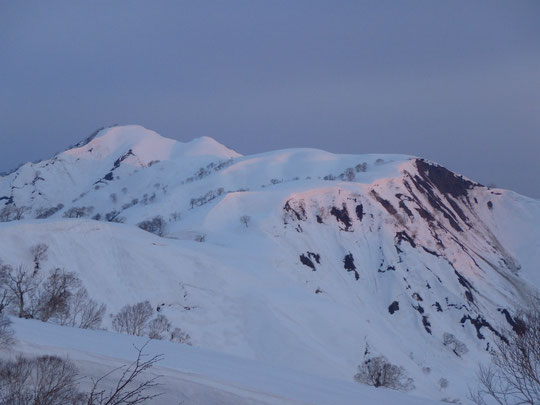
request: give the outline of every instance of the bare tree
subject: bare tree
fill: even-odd
[[[15,208],[13,205],[7,205],[5,206],[0,211],[0,222],[7,222],[11,221],[13,216],[13,212]]]
[[[166,223],[162,216],[156,216],[149,220],[143,221],[137,224],[138,227],[148,232],[154,233],[159,236],[163,236],[165,229]]]
[[[459,357],[468,352],[468,349],[466,345],[455,337],[453,334],[444,332],[443,337],[443,342],[444,346],[446,346],[450,347],[453,352]]]
[[[50,318],[68,316],[70,309],[69,305],[70,300],[76,289],[81,286],[81,280],[72,272],[67,272],[62,269],[57,268],[52,270],[47,278],[41,286],[39,293],[37,313],[37,317],[46,323]]]
[[[404,368],[390,363],[388,361],[384,356],[378,356],[366,360],[362,365],[358,366],[358,372],[353,378],[358,382],[376,387],[385,387],[397,390],[402,390],[407,391],[414,388],[413,380],[407,376]]]
[[[169,341],[179,343],[190,345],[192,345],[191,340],[191,336],[180,328],[174,328],[170,333],[169,337]]]
[[[47,260],[48,256],[47,254],[48,250],[48,245],[44,243],[39,243],[35,245],[34,245],[30,248],[30,252],[33,259],[34,265],[34,270],[37,271],[40,269],[40,263],[43,261]]]
[[[163,355],[157,355],[145,361],[143,351],[148,343],[139,348],[135,347],[138,353],[136,360],[129,365],[111,371],[95,381],[88,396],[87,405],[135,405],[144,403],[161,395],[161,393],[157,393],[153,394],[148,392],[153,390],[160,385],[157,381],[161,376],[157,376],[150,378],[146,378],[140,381],[140,377],[157,363],[163,359]],[[116,385],[113,389],[108,391],[100,388],[100,384],[108,377],[115,372],[121,370],[121,375]]]
[[[363,162],[364,163],[357,164],[355,167],[355,171],[358,172],[366,172],[367,170],[367,163]]]
[[[114,316],[112,324],[114,330],[122,333],[126,333],[131,335],[142,336],[153,313],[153,309],[149,301],[145,301],[132,305],[127,305],[122,308],[119,313]]]
[[[148,328],[148,337],[151,339],[161,340],[165,338],[164,334],[170,330],[171,326],[170,322],[165,316],[160,314],[149,323]]]
[[[36,219],[43,219],[48,218],[56,213],[61,210],[64,206],[64,205],[60,203],[56,205],[57,206],[47,208],[43,207],[36,209],[35,216]]]
[[[17,207],[14,205],[6,205],[0,212],[0,222],[8,222],[23,219],[26,212],[29,211],[29,207]]]
[[[99,329],[106,311],[106,304],[99,304],[89,297],[87,290],[83,287],[81,287],[69,298],[68,304],[69,312],[61,314],[54,319],[60,324],[85,329]]]
[[[446,389],[449,385],[449,383],[447,379],[442,377],[438,380],[439,390]]]
[[[0,362],[0,404],[27,405],[82,405],[86,397],[78,391],[76,382],[77,370],[73,363],[54,356],[43,356],[33,359],[29,359],[19,356],[14,361]]]
[[[25,358],[21,356],[11,361],[0,361],[0,405],[133,405],[142,404],[161,395],[156,389],[159,385],[158,380],[161,376],[148,377],[144,374],[163,358],[160,354],[146,360],[143,351],[146,345],[136,349],[138,353],[136,360],[129,365],[120,367],[109,372],[96,380],[92,380],[92,387],[89,393],[81,392],[78,385],[80,379],[77,368],[71,361],[54,356],[44,356],[33,358]],[[110,378],[117,373],[121,373],[113,388],[109,390],[101,388],[105,380]]]
[[[355,180],[355,172],[353,168],[346,168],[344,172],[344,177],[347,181],[351,182]]]
[[[45,322],[50,321],[57,323],[86,329],[87,328],[96,329],[100,327],[106,308],[105,304],[99,304],[90,298],[80,279],[73,273],[57,268],[51,271],[46,279],[42,283],[41,271],[36,270],[37,264],[32,271],[20,266],[15,269],[8,265],[0,265],[0,313],[4,312],[8,306],[12,307],[15,314],[22,318],[37,318]],[[46,249],[40,248],[32,251],[39,252],[35,255],[43,259]],[[35,263],[40,261],[35,259]]]
[[[479,382],[479,388],[475,391],[470,391],[469,398],[477,404],[482,405],[486,404],[486,398],[501,405],[518,404],[540,404],[540,297],[534,297],[529,304],[513,321],[514,334],[509,330],[507,340],[501,339],[496,342],[496,349],[493,353],[491,365],[481,365],[477,374]]]
[[[40,273],[34,270],[30,271],[21,265],[14,270],[10,265],[6,275],[6,284],[9,290],[10,298],[15,304],[17,307],[17,316],[20,318],[24,318],[33,317],[33,308],[35,307],[37,299],[36,293],[40,283]]]
[[[94,207],[90,206],[86,207],[84,206],[82,207],[73,207],[66,210],[63,215],[64,218],[81,218],[90,216],[94,210]]]
[[[245,225],[246,229],[248,227],[251,220],[251,217],[247,215],[244,215],[240,217],[240,222]]]

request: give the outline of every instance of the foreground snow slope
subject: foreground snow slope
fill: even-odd
[[[150,341],[144,352],[150,356],[161,354],[164,359],[150,372],[163,376],[160,381],[163,385],[158,391],[166,393],[155,400],[154,404],[178,404],[181,400],[185,404],[306,404],[379,404],[428,405],[436,402],[410,396],[391,390],[379,389],[341,380],[324,378],[295,371],[189,346],[161,341]],[[13,319],[18,342],[11,354],[20,353],[26,355],[55,354],[68,357],[78,365],[81,375],[96,377],[120,365],[129,363],[137,353],[132,346],[141,347],[147,342],[142,338],[102,331],[94,331],[58,326],[30,320]]]
[[[78,273],[93,298],[106,303],[110,315],[126,304],[146,300],[190,334],[196,346],[313,374],[350,381],[358,364],[375,355],[385,355],[391,362],[403,366],[415,381],[415,395],[436,399],[447,397],[464,399],[479,361],[487,360],[489,347],[510,332],[516,308],[540,286],[537,264],[540,260],[540,202],[505,190],[490,189],[425,160],[399,155],[337,155],[313,149],[295,149],[242,156],[207,137],[181,144],[138,126],[110,128],[50,160],[27,165],[0,179],[0,205],[5,223],[0,225],[0,257],[7,263],[31,266],[30,246],[44,241],[50,246],[46,268],[57,266]],[[158,217],[160,237],[139,229],[136,224]],[[467,351],[458,353],[444,341],[449,334],[467,346]],[[440,378],[448,379],[448,388],[440,389]]]

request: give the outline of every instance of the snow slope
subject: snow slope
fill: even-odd
[[[385,389],[377,389],[352,382],[325,378],[267,364],[184,345],[161,341],[151,341],[143,353],[149,356],[161,354],[163,358],[152,371],[153,375],[162,375],[159,391],[166,393],[154,401],[155,404],[176,404],[183,400],[185,404],[332,404],[409,404],[428,405],[436,402]],[[82,374],[90,372],[91,377],[100,376],[113,368],[132,361],[136,353],[133,346],[142,347],[147,341],[143,338],[102,331],[92,331],[46,324],[38,321],[13,319],[18,342],[13,351],[27,355],[54,354],[68,357],[77,364]]]
[[[0,207],[18,208],[24,218],[0,224],[0,256],[6,263],[31,265],[29,250],[34,243],[45,242],[50,246],[47,267],[59,266],[78,273],[93,298],[106,303],[111,315],[124,305],[147,299],[191,335],[194,345],[273,366],[350,382],[362,360],[381,354],[405,368],[415,382],[414,395],[435,399],[464,398],[478,362],[488,359],[487,351],[495,339],[503,339],[511,325],[513,312],[540,284],[536,263],[540,260],[540,202],[504,190],[490,189],[425,160],[403,155],[337,155],[315,149],[291,149],[243,157],[207,137],[181,144],[138,126],[110,128],[50,160],[27,165],[0,179]],[[136,224],[158,216],[164,220],[164,238],[139,229]],[[444,333],[450,333],[467,346],[469,352],[458,355],[444,342]],[[64,218],[75,206],[83,218]],[[439,378],[447,378],[450,387],[441,390]]]

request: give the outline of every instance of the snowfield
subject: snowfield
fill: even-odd
[[[378,389],[348,381],[326,378],[279,367],[190,346],[161,341],[151,341],[143,353],[150,356],[162,354],[164,359],[150,371],[152,376],[160,374],[162,386],[157,389],[165,394],[155,400],[154,404],[178,404],[182,401],[186,404],[377,404],[429,405],[437,402],[410,396],[389,389]],[[27,355],[52,354],[67,356],[90,376],[98,377],[115,367],[131,363],[137,353],[133,346],[141,347],[148,341],[143,338],[102,331],[92,331],[47,324],[38,321],[14,319],[16,336],[19,341],[14,349],[18,352]],[[83,388],[87,380],[82,381]]]
[[[403,155],[337,155],[315,149],[289,149],[244,157],[208,137],[181,144],[138,126],[111,127],[47,161],[27,164],[0,179],[0,211],[5,210],[0,228],[0,260],[13,265],[32,266],[30,246],[45,242],[49,248],[45,269],[60,267],[78,274],[93,299],[108,305],[104,327],[111,328],[111,318],[122,306],[145,300],[190,334],[194,347],[155,341],[148,348],[166,355],[159,371],[166,375],[169,399],[185,394],[186,403],[426,403],[443,399],[465,402],[479,362],[489,361],[488,350],[511,329],[513,313],[540,284],[537,264],[540,260],[540,202],[506,190],[490,189],[425,160]],[[65,353],[91,371],[132,357],[131,342],[141,343],[141,339],[102,331],[84,331],[31,321],[16,320],[17,350],[28,353]],[[379,354],[405,369],[417,388],[406,394],[362,386],[352,381],[358,365]],[[449,333],[468,349],[458,354],[444,340]],[[156,219],[159,227],[150,234],[136,225]],[[446,389],[439,386],[441,377],[449,381]]]

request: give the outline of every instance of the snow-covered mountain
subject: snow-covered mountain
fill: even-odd
[[[364,357],[382,354],[405,369],[415,381],[414,395],[435,399],[460,398],[463,402],[478,362],[488,359],[487,350],[513,326],[513,314],[526,296],[540,286],[537,264],[540,260],[540,202],[506,190],[488,188],[426,160],[404,155],[337,155],[314,149],[289,149],[248,156],[241,155],[210,138],[200,138],[183,144],[136,125],[105,129],[52,159],[25,165],[0,179],[0,220],[0,258],[9,264],[30,263],[29,247],[42,241],[49,245],[48,265],[77,272],[93,298],[106,303],[110,314],[118,311],[123,305],[147,299],[191,335],[194,345],[283,367],[350,381]],[[467,347],[456,351],[448,336]],[[440,378],[448,379],[449,386],[441,389]],[[162,236],[140,230],[138,224]]]

